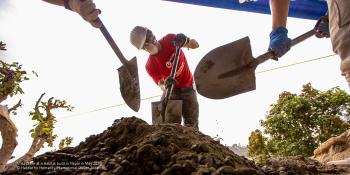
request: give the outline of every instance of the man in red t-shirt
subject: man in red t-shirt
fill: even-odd
[[[183,34],[168,34],[158,41],[153,34],[151,30],[145,27],[137,26],[131,31],[130,38],[131,43],[138,49],[142,49],[146,51],[150,54],[146,64],[146,69],[148,73],[157,85],[165,92],[165,87],[169,87],[170,83],[175,83],[174,89],[170,99],[175,100],[183,100],[182,111],[182,115],[185,126],[193,127],[198,129],[198,116],[199,114],[197,97],[196,92],[193,87],[193,77],[188,65],[186,58],[182,50],[180,52],[178,64],[175,76],[175,81],[169,78],[172,67],[172,64],[175,57],[176,48],[173,43],[182,47],[185,47],[193,49],[198,48],[199,46],[196,40],[188,38]],[[162,98],[164,98],[164,92]]]

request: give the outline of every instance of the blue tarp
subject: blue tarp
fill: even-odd
[[[205,6],[228,9],[244,11],[260,13],[266,14],[270,14],[269,0],[251,0],[247,2],[243,3],[239,3],[239,0],[164,0],[169,1],[183,3]],[[321,16],[325,15],[327,11],[327,4],[326,0],[291,0],[289,12],[289,17],[294,17],[306,19],[317,19]]]

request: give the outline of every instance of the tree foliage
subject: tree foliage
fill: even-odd
[[[73,139],[73,137],[67,137],[63,139],[62,138],[59,144],[59,150],[60,150],[68,146],[72,143]]]
[[[7,96],[14,97],[12,96],[19,94],[17,93],[23,94],[24,92],[21,87],[20,84],[22,82],[30,79],[26,76],[26,72],[22,70],[22,65],[16,62],[12,63],[13,64],[8,64],[3,61],[0,60],[0,83],[1,81],[0,88],[0,95],[1,99],[6,100]]]
[[[264,134],[266,134],[268,139],[264,143],[269,154],[275,156],[290,156],[299,155],[310,156],[313,154],[313,150],[329,138],[341,134],[349,128],[350,106],[350,96],[344,91],[336,87],[326,91],[320,91],[313,88],[310,83],[303,86],[301,93],[299,95],[288,92],[284,92],[280,94],[276,104],[272,104],[271,108],[268,112],[265,120],[260,121],[261,125],[264,129]],[[261,154],[257,151],[254,151],[258,154]]]
[[[22,65],[16,62],[9,64],[0,60],[0,130],[2,134],[3,145],[0,150],[0,172],[9,169],[14,169],[20,163],[30,161],[34,154],[42,148],[45,143],[52,147],[53,143],[57,136],[53,131],[56,121],[56,117],[53,115],[52,110],[57,109],[65,109],[68,111],[72,111],[73,107],[69,105],[66,101],[55,99],[51,96],[45,103],[42,99],[45,93],[42,94],[37,101],[33,111],[28,114],[36,123],[30,131],[33,140],[32,144],[27,153],[13,162],[8,164],[6,164],[10,158],[17,144],[16,138],[17,134],[17,128],[10,118],[10,114],[15,114],[18,107],[22,106],[21,101],[20,101],[11,108],[7,108],[7,105],[2,105],[1,103],[6,100],[8,96],[12,97],[18,94],[23,94],[24,92],[19,83],[30,79],[27,76],[26,71],[22,70]],[[72,141],[71,137],[65,139],[65,145],[69,145]],[[4,42],[0,42],[0,50],[6,50]],[[34,75],[37,75],[33,70]]]
[[[262,132],[260,130],[256,129],[255,131],[251,132],[251,134],[249,138],[248,147],[248,156],[252,158],[256,161],[260,163],[264,163],[270,156],[266,147],[266,144],[267,138],[263,136]]]
[[[56,121],[57,123],[56,118],[51,111],[54,109],[65,109],[68,111],[72,111],[73,107],[69,105],[68,105],[66,101],[62,100],[55,99],[52,97],[46,102],[42,102],[41,99],[42,98],[44,94],[42,94],[33,110],[35,111],[31,111],[29,115],[32,117],[32,120],[36,121],[35,128],[30,130],[31,136],[31,137],[35,139],[35,137],[45,138],[46,142],[47,142],[49,147],[52,147],[54,141],[57,137],[57,135],[53,133],[53,131]]]

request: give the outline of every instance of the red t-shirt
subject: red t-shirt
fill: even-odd
[[[148,73],[152,78],[157,85],[159,81],[161,79],[167,80],[166,79],[170,74],[172,68],[172,64],[175,57],[176,48],[172,44],[173,39],[175,38],[175,34],[168,34],[158,41],[162,47],[161,51],[155,55],[150,55],[145,66]],[[193,77],[191,73],[185,56],[181,49],[180,52],[175,79],[176,81],[176,86],[180,88],[185,88],[190,87],[193,83]]]

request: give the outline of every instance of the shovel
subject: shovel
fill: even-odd
[[[172,86],[166,88],[165,94],[163,100],[162,100],[158,102],[152,102],[152,124],[171,123],[180,123],[181,125],[182,105],[182,100],[170,100],[170,97],[172,93],[174,88],[174,84],[170,85]],[[173,61],[173,65],[169,77],[173,78],[175,81],[176,69],[177,69],[180,52],[181,47],[176,47],[175,59]]]
[[[256,89],[255,76],[255,70],[258,65],[270,59],[274,59],[274,53],[270,51],[263,54],[254,59],[252,55],[251,47],[249,37],[245,37],[241,39],[214,49],[205,55],[199,63],[195,71],[194,76],[196,84],[197,92],[203,96],[213,99],[221,99],[230,97],[239,94],[254,90]],[[297,44],[312,36],[317,32],[313,29],[292,40],[292,46]]]
[[[140,106],[140,93],[139,82],[138,73],[137,62],[136,57],[134,57],[129,61],[125,58],[111,36],[102,22],[98,17],[96,20],[100,21],[102,25],[100,28],[100,30],[119,59],[123,65],[120,67],[118,69],[120,88],[121,94],[124,100],[128,106],[136,112],[139,110]]]

